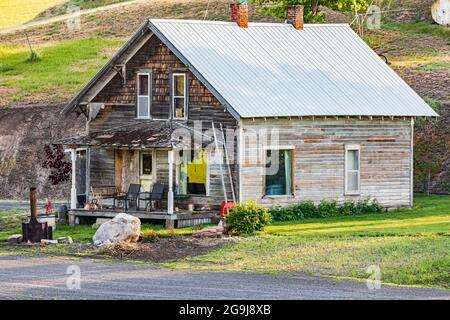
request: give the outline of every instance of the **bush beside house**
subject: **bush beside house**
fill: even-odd
[[[372,213],[380,213],[384,210],[377,200],[373,200],[365,199],[366,200],[354,201],[349,200],[339,205],[336,200],[331,201],[323,200],[316,206],[312,201],[305,201],[300,203],[287,206],[283,206],[277,205],[272,207],[269,211],[271,216],[274,221],[286,221],[301,220],[315,218],[323,218],[341,216],[345,216]]]
[[[226,218],[226,224],[230,229],[232,233],[241,234],[251,234],[257,231],[261,231],[265,226],[270,224],[272,219],[268,209],[256,203],[255,201],[250,200],[239,204],[232,209]]]

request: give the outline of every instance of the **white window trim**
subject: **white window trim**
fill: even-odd
[[[176,120],[186,120],[187,118],[187,78],[186,73],[172,73],[172,84],[171,88],[172,110],[172,118]],[[185,85],[184,92],[184,96],[175,96],[175,77],[178,76],[183,76],[184,80],[184,87]],[[184,100],[184,106],[183,104],[184,112],[184,117],[180,118],[181,117],[175,117],[175,99],[178,98],[183,98]]]
[[[137,97],[136,106],[137,110],[136,111],[136,115],[138,119],[151,119],[151,84],[152,80],[151,73],[149,72],[139,72],[138,71],[136,80],[137,84],[136,89],[137,87],[137,93],[136,91]],[[140,90],[140,84],[139,77],[142,75],[147,75],[148,77],[148,96],[141,95],[139,94]],[[148,99],[148,116],[140,116],[139,113],[139,98],[142,97],[147,97]]]
[[[361,168],[360,164],[361,160],[361,154],[360,145],[345,145],[344,166],[345,167],[344,172],[345,187],[344,191],[344,195],[360,195],[361,183],[360,174]],[[358,190],[348,190],[348,173],[349,171],[347,166],[348,160],[348,151],[358,151],[358,171],[357,169],[358,175],[357,174],[358,181]],[[357,170],[352,170],[350,171],[354,172]]]

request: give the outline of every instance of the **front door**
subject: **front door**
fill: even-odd
[[[145,191],[151,191],[153,184],[155,181],[156,174],[155,169],[156,168],[155,163],[155,153],[152,151],[140,151],[140,159],[139,163],[140,169],[139,179],[140,183]]]

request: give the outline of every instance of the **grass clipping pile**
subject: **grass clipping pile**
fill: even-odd
[[[130,260],[139,260],[155,262],[167,262],[176,260],[191,256],[196,256],[205,254],[224,245],[229,240],[226,238],[196,238],[185,236],[177,236],[173,234],[166,237],[161,237],[156,234],[148,233],[144,233],[140,242],[136,243],[109,243],[102,246],[103,254],[116,258]]]

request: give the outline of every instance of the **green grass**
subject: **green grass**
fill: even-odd
[[[315,219],[311,219],[300,222],[296,221],[290,222],[281,222],[275,223],[265,229],[265,233],[269,234],[289,236],[321,236],[326,235],[327,237],[346,236],[385,236],[418,235],[447,234],[450,236],[450,197],[432,196],[428,198],[421,197],[416,196],[416,205],[414,209],[400,209],[392,212],[354,216],[350,216],[335,218]]]
[[[275,273],[293,273],[362,279],[367,279],[366,269],[372,265],[378,265],[381,269],[383,282],[407,285],[433,286],[450,288],[450,196],[433,196],[429,197],[415,196],[416,205],[414,209],[404,209],[388,213],[279,223],[266,227],[265,231],[254,237],[249,237],[211,252],[202,256],[189,258],[165,265],[174,268],[184,268],[206,270],[220,270]]]
[[[112,40],[100,38],[89,38],[60,42],[56,44],[34,48],[39,55],[41,60],[31,63],[26,60],[31,56],[28,47],[8,46],[0,46],[0,86],[16,89],[16,100],[27,100],[28,96],[35,100],[39,100],[39,96],[47,102],[63,101],[68,99],[90,79],[101,66],[105,64],[112,54],[124,42],[120,40]]]
[[[425,34],[444,38],[448,41],[450,41],[450,28],[445,28],[437,24],[424,21],[412,23],[388,22],[383,22],[382,29],[393,31],[397,31],[402,33],[419,34]]]
[[[70,226],[66,224],[58,223],[53,235],[54,239],[65,236],[71,236],[74,241],[82,243],[91,243],[97,228],[96,226],[84,225]],[[29,213],[23,212],[17,213],[13,211],[0,211],[0,242],[5,242],[10,235],[17,234],[21,234],[21,228],[20,223],[27,220],[26,216]],[[147,224],[143,224],[141,230],[145,233],[151,230],[154,231],[157,236],[162,237],[167,237],[173,233],[175,236],[184,236],[191,235],[196,230],[200,228],[200,226],[189,227],[176,229],[172,231],[169,230],[160,225]],[[4,223],[7,219],[8,223]]]
[[[411,209],[401,209],[386,213],[275,223],[253,237],[238,238],[234,241],[205,255],[187,258],[163,265],[173,268],[204,270],[258,272],[279,274],[292,273],[337,277],[346,277],[364,280],[368,278],[366,271],[369,266],[376,265],[381,268],[381,276],[384,283],[450,288],[450,196],[415,196],[415,207]],[[78,256],[86,256],[100,254],[95,251],[75,250],[65,245],[35,249],[6,246],[0,247],[0,254],[34,254],[39,253]],[[73,227],[59,224],[54,237],[71,235],[75,241],[89,243],[96,229],[90,226],[79,226]],[[0,241],[4,241],[11,234],[20,233],[18,222],[23,212],[0,212],[0,218],[10,217],[7,230],[0,231]],[[169,236],[169,231],[160,226],[145,224],[141,227],[145,233],[153,231],[161,237]],[[175,229],[175,235],[190,235],[197,227]]]
[[[32,19],[38,15],[38,14],[47,9],[63,2],[63,0],[0,0],[0,28],[12,27],[26,22]]]

